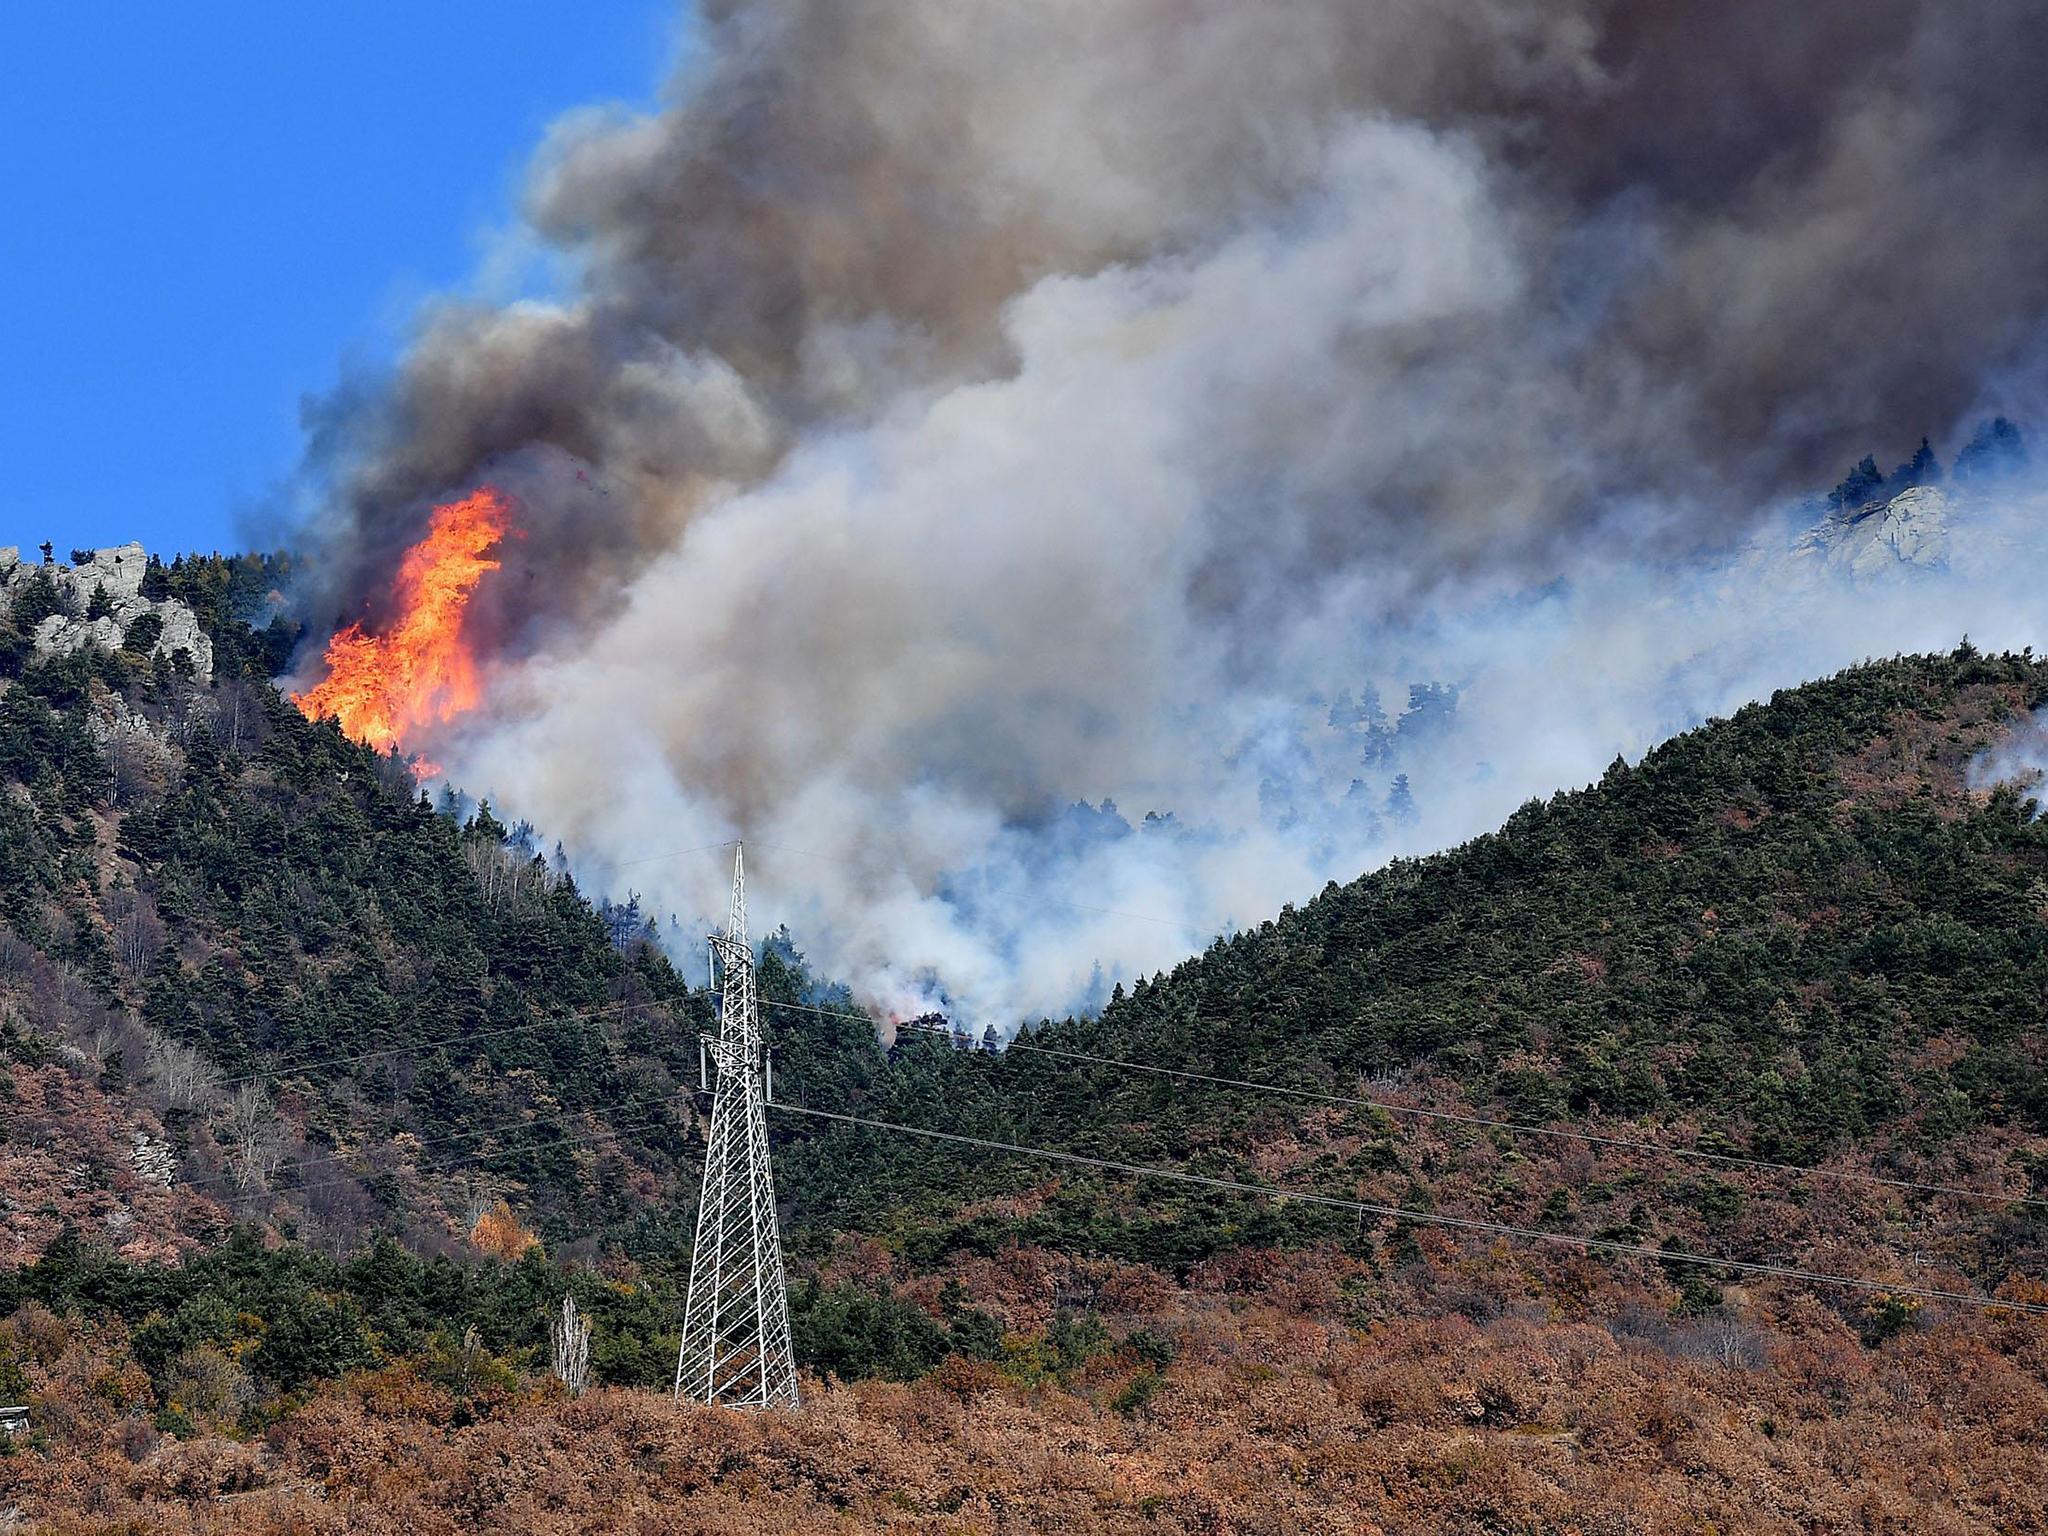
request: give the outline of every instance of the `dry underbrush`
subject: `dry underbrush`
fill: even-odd
[[[801,1411],[750,1415],[675,1407],[656,1394],[606,1388],[572,1401],[543,1385],[520,1390],[475,1418],[408,1366],[362,1375],[319,1391],[252,1442],[161,1437],[147,1426],[147,1386],[114,1339],[30,1315],[11,1323],[43,1404],[34,1444],[0,1460],[0,1499],[21,1525],[61,1533],[185,1530],[227,1533],[607,1533],[889,1531],[926,1533],[1093,1532],[1915,1532],[2048,1532],[2048,1321],[2012,1315],[1960,1314],[1919,1324],[1871,1349],[1822,1301],[1789,1294],[1741,1319],[1675,1320],[1648,1306],[1574,1321],[1509,1310],[1488,1320],[1403,1318],[1355,1328],[1295,1312],[1296,1284],[1268,1293],[1179,1293],[1169,1311],[1180,1354],[1148,1397],[1121,1390],[1140,1366],[1112,1357],[1064,1385],[1022,1386],[998,1366],[955,1359],[914,1385],[807,1383]]]

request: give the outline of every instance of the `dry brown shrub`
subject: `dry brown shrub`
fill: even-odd
[[[191,1501],[256,1488],[264,1481],[263,1459],[258,1447],[210,1436],[192,1441],[165,1440],[139,1472],[137,1492],[165,1499]]]

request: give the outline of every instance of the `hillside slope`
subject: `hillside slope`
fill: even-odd
[[[1791,691],[1677,739],[1588,789],[1524,807],[1501,830],[1448,853],[1380,870],[1121,994],[1100,1019],[1045,1026],[997,1061],[915,1041],[872,1092],[785,1074],[783,1096],[837,1110],[1453,1214],[1906,1281],[1899,1255],[1960,1289],[2047,1271],[2041,1208],[2022,1203],[2047,1192],[2048,830],[2018,791],[1972,789],[1971,763],[2048,695],[2048,666],[2025,657],[1983,658],[1965,647],[1952,656],[1879,662]],[[1359,1224],[1344,1214],[1066,1172],[876,1132],[835,1127],[791,1149],[787,1185],[803,1223],[891,1232],[922,1255],[1022,1239],[1184,1269],[1247,1241],[1310,1241]],[[1408,1105],[1679,1148],[1678,1154],[1403,1116]],[[1964,1188],[1980,1197],[1761,1171],[1747,1159]],[[1145,1065],[1385,1103],[1389,1109],[1294,1098],[1144,1071]],[[1046,1191],[1023,1215],[974,1201],[1038,1185]],[[789,1013],[782,1034],[802,1036],[808,1015]]]
[[[11,1094],[0,1110],[13,1242],[0,1285],[0,1390],[34,1405],[36,1434],[0,1464],[0,1498],[65,1531],[151,1528],[223,1493],[214,1530],[669,1529],[680,1507],[704,1528],[970,1530],[1532,1529],[2047,1530],[2048,1328],[2038,1316],[1927,1299],[1942,1290],[2048,1305],[2042,1003],[2048,996],[2048,833],[2019,792],[1972,788],[1971,764],[2048,697],[2048,663],[1959,652],[1866,665],[1706,726],[1457,850],[1372,873],[1119,994],[1101,1018],[1041,1024],[996,1058],[907,1032],[892,1047],[781,939],[760,957],[777,1062],[776,1152],[808,1406],[795,1417],[737,1421],[650,1400],[671,1372],[698,1134],[687,1036],[710,1017],[636,919],[596,909],[486,809],[451,816],[422,801],[405,769],[302,719],[264,680],[281,647],[237,618],[260,576],[243,562],[188,563],[167,571],[209,628],[214,679],[126,649],[42,659],[0,643],[0,972]],[[1368,1203],[1378,1215],[958,1146],[810,1110]],[[595,1395],[570,1401],[548,1382],[548,1323],[567,1293],[591,1319]],[[1855,1290],[1741,1273],[1719,1258],[1791,1265],[1862,1282]],[[1552,1244],[1430,1226],[1431,1218],[1501,1221],[1564,1239]],[[1663,1260],[1574,1249],[1580,1237],[1653,1249]]]
[[[610,924],[532,846],[481,809],[464,820],[434,810],[403,766],[304,719],[266,681],[290,640],[248,627],[269,574],[261,562],[212,560],[150,566],[143,589],[175,593],[206,625],[212,676],[128,645],[39,654],[22,626],[67,622],[79,588],[33,572],[1,594],[0,709],[0,983],[15,1097],[1,1154],[13,1192],[13,1257],[33,1256],[67,1221],[109,1232],[131,1254],[190,1249],[235,1217],[270,1218],[337,1250],[387,1226],[430,1248],[461,1241],[480,1211],[508,1195],[526,1220],[567,1239],[641,1221],[656,1191],[673,1191],[694,1115],[679,1071],[695,1072],[694,1025],[708,1018],[639,924]],[[617,1139],[589,1140],[599,1124],[623,1128]]]

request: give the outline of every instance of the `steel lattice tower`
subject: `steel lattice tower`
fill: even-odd
[[[797,1393],[785,1280],[765,1123],[764,1056],[752,953],[747,935],[742,854],[736,852],[728,932],[710,938],[714,979],[722,976],[719,1034],[707,1044],[716,1075],[708,1148],[675,1387],[676,1397],[744,1407],[797,1404]]]

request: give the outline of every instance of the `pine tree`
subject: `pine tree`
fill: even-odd
[[[1885,487],[1885,481],[1872,456],[1866,455],[1828,495],[1829,505],[1839,511],[1853,511],[1872,502]]]
[[[1419,816],[1407,775],[1403,773],[1396,775],[1387,797],[1385,811],[1387,817],[1398,825],[1406,827],[1415,825]]]
[[[1960,483],[1996,480],[2023,469],[2028,461],[2025,446],[2019,429],[2005,417],[2000,416],[1980,425],[1969,444],[1957,455],[1953,477]]]
[[[1927,437],[1923,436],[1911,459],[1894,470],[1890,478],[1890,487],[1895,493],[1916,486],[1937,484],[1942,477],[1942,470]]]

